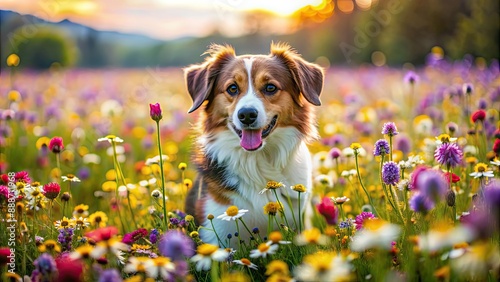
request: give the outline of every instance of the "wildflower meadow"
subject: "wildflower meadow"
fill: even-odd
[[[269,218],[268,233],[246,224],[245,220],[253,216],[244,206],[230,206],[224,214],[209,214],[210,221],[226,220],[235,222],[234,233],[222,234],[215,230],[219,245],[202,243],[193,215],[185,213],[184,200],[197,174],[191,163],[196,114],[186,114],[191,104],[181,68],[90,70],[52,67],[45,71],[30,71],[17,68],[21,58],[12,53],[7,60],[8,67],[0,76],[0,270],[3,281],[498,281],[500,277],[500,80],[498,60],[487,64],[468,55],[459,61],[447,60],[436,47],[426,65],[414,69],[367,66],[356,68],[332,67],[327,69],[321,107],[316,108],[320,138],[309,145],[314,165],[311,208],[315,211],[309,217],[300,209],[292,211],[293,218],[287,218],[280,202],[270,202],[261,209]],[[291,189],[293,193],[307,193],[303,182],[287,186],[278,179],[267,179],[261,193],[276,193],[277,189]]]

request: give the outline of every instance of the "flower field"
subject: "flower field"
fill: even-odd
[[[275,231],[266,233],[245,224],[246,207],[229,207],[224,215],[214,214],[211,220],[231,220],[235,222],[235,234],[218,234],[219,246],[202,243],[192,215],[184,213],[184,199],[197,174],[190,162],[196,113],[187,115],[191,102],[185,87],[182,70],[178,68],[116,69],[90,70],[53,68],[43,73],[16,69],[16,58],[10,57],[9,67],[0,75],[0,229],[0,272],[7,281],[78,281],[468,281],[498,281],[500,274],[500,79],[498,62],[487,65],[482,61],[467,57],[456,63],[439,58],[413,71],[385,67],[333,68],[327,70],[321,106],[317,110],[320,138],[310,145],[314,165],[312,205],[315,211],[310,224],[301,223],[298,231],[288,222],[303,221],[303,210],[293,211],[294,218],[285,218],[280,202],[270,202],[263,209]],[[293,189],[297,194],[306,191],[300,182],[287,187],[277,179],[266,179],[265,194],[277,189]],[[236,225],[243,222],[238,231],[251,234],[251,241],[240,240]],[[232,240],[238,242],[237,248],[226,248]]]

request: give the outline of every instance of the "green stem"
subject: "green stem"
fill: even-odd
[[[256,240],[258,239],[253,236],[253,234],[246,224],[243,220],[244,219],[240,218],[239,219],[242,223],[247,232],[251,235],[250,236],[254,237],[255,240],[258,241]]]
[[[284,213],[284,207],[280,200],[279,199],[277,194],[276,189],[272,189],[273,193],[274,192],[277,202],[280,206],[280,208],[283,208],[283,215]],[[289,227],[290,229],[290,226],[286,217],[287,216],[283,216],[285,222],[288,228]],[[293,208],[292,210],[292,216],[293,214]],[[291,206],[289,202],[290,208],[292,205]],[[294,215],[293,217],[295,218]]]
[[[117,208],[118,217],[119,217],[123,233],[126,233],[124,222],[121,215],[120,207],[120,203],[118,190],[119,184],[119,176],[118,174],[121,173],[118,168],[119,167],[116,150],[116,145],[114,141],[111,141],[112,146],[113,150],[113,158],[115,170],[117,174],[116,178],[115,177],[116,186],[117,184],[115,191],[115,198],[117,202],[116,204]],[[66,207],[67,202],[65,202],[64,205],[64,209],[65,211]]]
[[[302,224],[301,215],[301,192],[298,192],[298,207],[299,211],[298,213],[299,229],[299,233],[301,233],[301,229],[302,227],[301,222]],[[292,214],[293,216],[293,211]]]
[[[164,220],[165,230],[168,230],[168,224],[167,217],[165,191],[165,182],[164,177],[163,162],[161,144],[161,138],[159,121],[156,121],[157,131],[157,139],[159,154],[160,169],[161,179],[161,184],[163,199],[163,208]]]
[[[376,209],[375,205],[374,205],[372,200],[368,192],[363,183],[360,175],[358,159],[358,154],[356,151],[354,155],[355,157],[355,163],[357,174],[358,180],[360,184],[360,185],[367,196],[370,204],[373,208],[374,211],[376,215],[380,216]]]
[[[213,232],[214,232],[219,243],[219,244],[225,248],[226,247],[224,243],[223,245],[223,243],[218,235],[217,231],[216,231],[211,218],[210,220],[209,218],[210,223],[212,227]]]

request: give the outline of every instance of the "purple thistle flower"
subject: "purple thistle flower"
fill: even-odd
[[[107,269],[102,271],[99,276],[98,282],[119,282],[123,281],[120,274],[117,270],[112,268],[113,269]]]
[[[413,195],[413,196],[409,201],[409,205],[411,210],[416,211],[414,212],[426,213],[431,210],[435,206],[434,202],[433,202],[423,194],[418,192]]]
[[[400,179],[400,168],[395,162],[391,161],[384,163],[384,164],[382,168],[382,179],[385,184],[390,185],[394,185],[398,183]]]
[[[386,122],[388,123],[384,123],[381,133],[385,135],[392,136],[394,136],[400,133],[397,130],[397,128],[395,124],[396,123],[390,122]]]
[[[193,255],[195,251],[194,247],[194,243],[191,238],[187,236],[183,233],[177,230],[173,230],[164,234],[159,241],[158,246],[158,250],[163,256],[171,258],[173,261],[182,260]]]
[[[448,188],[448,183],[443,174],[437,170],[429,169],[420,173],[416,182],[417,189],[419,190],[421,194],[429,199],[435,203],[443,199],[446,195]]]
[[[33,263],[35,269],[32,273],[32,277],[31,277],[33,281],[52,281],[55,276],[57,273],[57,268],[56,263],[52,256],[47,253],[42,253]]]
[[[407,72],[404,78],[404,82],[407,83],[412,84],[412,85],[419,81],[419,77],[415,72],[411,71],[410,71],[408,72]]]
[[[447,168],[451,168],[456,166],[460,164],[463,156],[463,153],[459,147],[456,143],[444,143],[440,145],[439,145],[435,151],[434,158],[435,156],[436,161],[442,165],[446,165]]]
[[[354,222],[357,230],[359,230],[363,228],[363,224],[365,220],[373,219],[376,218],[373,213],[369,212],[362,212],[361,214],[357,215]]]
[[[379,139],[377,142],[376,140],[373,151],[374,156],[379,156],[389,154],[390,150],[390,147],[388,142],[384,139]]]

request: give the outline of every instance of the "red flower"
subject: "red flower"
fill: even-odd
[[[451,173],[446,172],[445,174],[444,172],[444,175],[446,179],[448,182],[449,184],[450,182],[450,174],[451,174],[451,181],[452,183],[456,183],[456,182],[460,181],[460,177],[457,175],[453,173]]]
[[[336,225],[337,223],[339,211],[338,210],[335,206],[332,200],[328,197],[324,197],[321,203],[317,205],[316,206],[316,207],[318,211],[325,219],[328,224],[332,225]]]
[[[153,120],[158,122],[158,121],[162,119],[162,111],[159,103],[155,103],[157,104],[149,104],[150,108],[150,116]]]
[[[64,148],[63,139],[60,137],[54,137],[50,140],[49,145],[49,149],[54,153],[60,153]]]
[[[11,249],[7,247],[1,247],[0,250],[0,266],[2,266],[10,262],[10,260],[9,256],[11,256]]]
[[[2,174],[0,177],[0,178],[2,182],[3,185],[4,183],[6,186],[9,182],[9,178],[7,174]]]
[[[60,192],[61,188],[59,184],[54,182],[52,182],[45,185],[44,184],[43,190],[44,190],[43,194],[44,194],[46,198],[53,200],[53,199],[57,198]]]
[[[494,143],[493,148],[492,150],[498,155],[500,155],[500,139],[496,139]]]
[[[58,271],[58,276],[56,281],[69,281],[76,282],[83,281],[82,273],[83,271],[83,265],[81,260],[74,260],[70,258],[68,252],[55,259]]]
[[[105,227],[94,230],[86,233],[85,236],[89,238],[94,240],[96,242],[102,241],[106,241],[113,237],[114,235],[118,234],[118,230],[116,227],[112,226],[107,226],[109,227]]]
[[[485,120],[486,116],[486,112],[483,110],[477,110],[472,114],[471,118],[474,124],[477,120],[482,121],[481,122]]]

